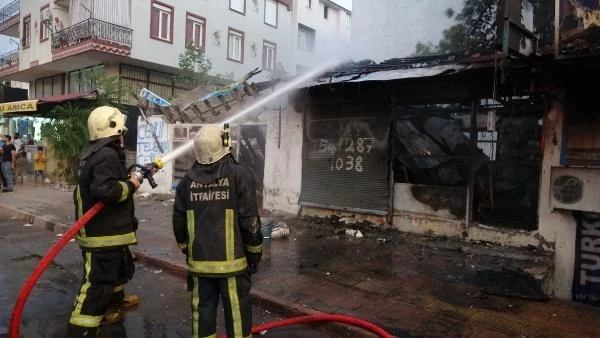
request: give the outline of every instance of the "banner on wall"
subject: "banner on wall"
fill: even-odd
[[[591,305],[600,306],[600,214],[590,212],[574,211],[573,214],[577,223],[576,238],[575,263],[572,293],[572,298],[574,301]]]

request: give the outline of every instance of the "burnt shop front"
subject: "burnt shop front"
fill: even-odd
[[[303,145],[302,156],[302,182],[299,202],[302,207],[312,207],[386,216],[390,209],[389,158],[389,140],[391,120],[389,105],[369,103],[327,103],[308,106],[304,111]]]

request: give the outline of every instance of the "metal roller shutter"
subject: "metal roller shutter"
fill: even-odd
[[[299,202],[304,205],[385,215],[388,213],[390,193],[389,180],[389,134],[391,122],[391,116],[389,106],[380,104],[344,105],[315,105],[305,115],[303,150],[302,188]]]

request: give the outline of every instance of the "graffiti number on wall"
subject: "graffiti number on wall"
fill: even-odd
[[[327,139],[320,139],[318,150],[319,153],[327,153],[331,154],[331,160],[330,171],[352,171],[361,172],[364,170],[363,163],[363,155],[371,153],[375,143],[375,138],[354,138],[340,137],[337,142],[332,142]]]

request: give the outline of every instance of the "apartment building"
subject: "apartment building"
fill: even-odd
[[[260,67],[267,71],[259,75],[258,79],[269,79],[269,72],[279,66],[288,69],[295,67],[289,56],[292,42],[289,38],[292,27],[292,1],[275,0],[182,1],[178,0],[149,1],[98,0],[16,0],[0,9],[0,33],[20,40],[18,48],[3,55],[0,67],[0,79],[30,82],[30,98],[61,95],[88,91],[94,84],[86,83],[83,75],[87,69],[102,69],[107,75],[117,75],[135,91],[145,87],[166,98],[171,98],[188,88],[176,81],[179,56],[189,44],[204,51],[206,56],[212,63],[211,74],[236,80],[252,69]],[[133,98],[125,98],[125,103],[134,104]]]
[[[296,52],[294,57],[296,64],[296,72],[301,72],[315,65],[315,61],[333,56],[337,57],[346,56],[350,44],[351,34],[351,10],[344,7],[333,1],[327,0],[299,0],[295,1],[297,20],[296,29]]]

